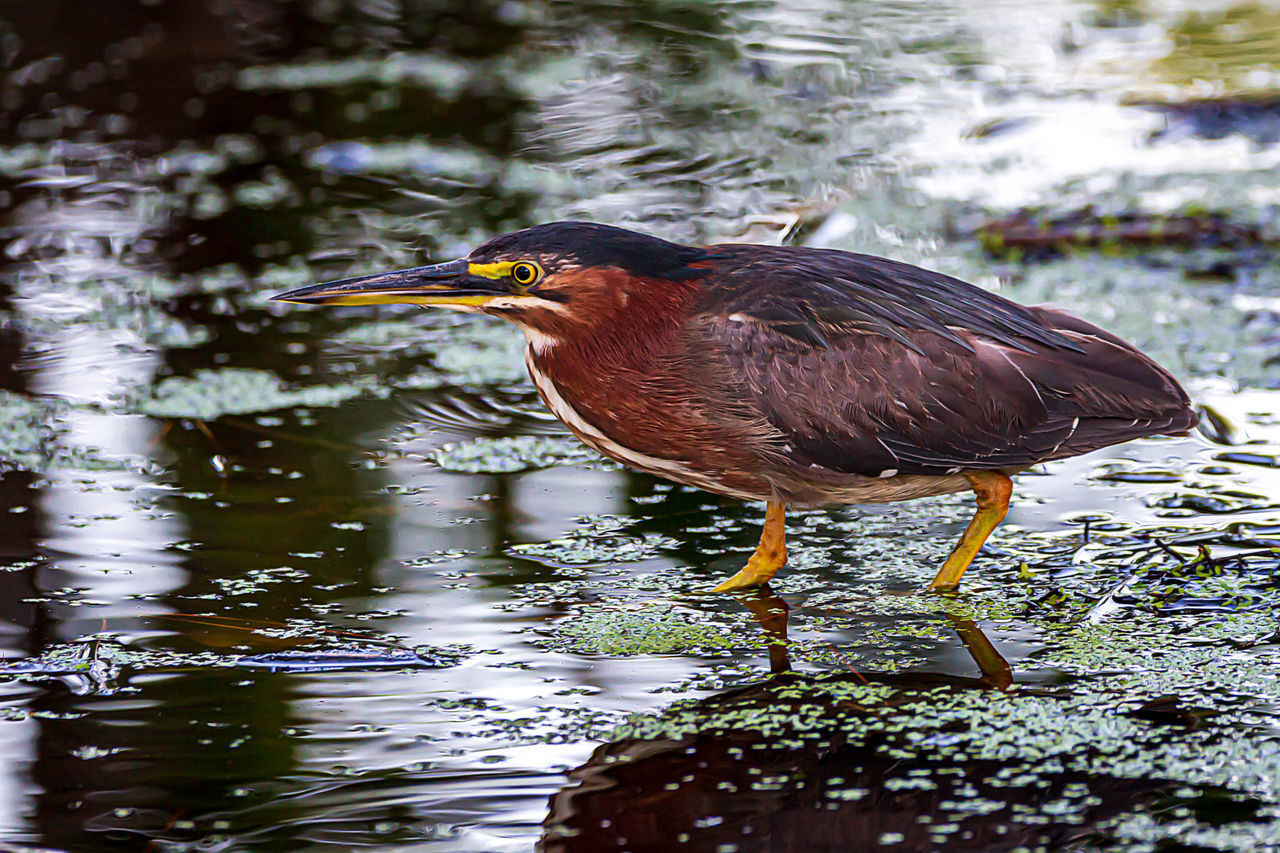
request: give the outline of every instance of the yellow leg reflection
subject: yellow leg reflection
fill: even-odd
[[[946,592],[958,589],[961,578],[992,531],[1006,516],[1012,489],[1012,481],[1005,474],[995,471],[969,471],[964,474],[971,484],[977,496],[977,511],[958,542],[929,586],[929,591]]]
[[[758,546],[745,567],[711,591],[716,592],[726,592],[763,585],[769,581],[786,562],[785,527],[785,503],[770,500],[767,504],[766,519]]]
[[[752,613],[763,630],[769,643],[770,672],[774,674],[787,672],[791,669],[787,647],[789,612],[790,608],[786,601],[766,585],[750,592],[736,596],[741,603]]]
[[[1007,690],[1013,683],[1011,667],[973,620],[959,618],[948,614],[947,617],[963,643],[982,673],[980,681],[984,685],[1001,690]]]
[[[787,601],[766,585],[735,595],[738,601],[749,610],[761,627],[769,643],[770,670],[774,675],[791,671],[788,649],[788,628],[790,609]],[[944,614],[981,672],[977,685],[1004,691],[1013,685],[1012,669],[974,620]],[[854,673],[862,682],[896,678],[896,675],[868,673],[865,679],[862,674]]]

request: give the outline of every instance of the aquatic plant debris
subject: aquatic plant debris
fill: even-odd
[[[759,646],[761,640],[757,637],[729,631],[705,619],[703,615],[694,611],[678,610],[659,602],[652,602],[639,606],[625,606],[594,608],[564,619],[557,625],[552,647],[579,654],[600,655],[634,655],[708,653],[724,652]]]
[[[374,392],[372,382],[350,382],[333,385],[290,388],[276,375],[267,371],[238,368],[225,368],[217,370],[200,370],[190,377],[169,377],[157,384],[148,395],[135,400],[132,405],[139,413],[162,418],[190,418],[212,420],[226,415],[256,413],[303,406],[308,407],[332,406]]]
[[[983,223],[974,235],[991,256],[1026,261],[1042,260],[1081,250],[1090,250],[1113,254],[1138,252],[1156,247],[1175,247],[1182,249],[1209,247],[1220,249],[1264,248],[1280,252],[1280,231],[1275,230],[1275,223],[1234,222],[1228,212],[1185,214],[1103,213],[1089,208],[1061,214],[1055,212],[1047,215],[1025,210]]]
[[[600,461],[600,457],[574,438],[558,437],[515,436],[500,438],[480,437],[442,447],[435,454],[435,461],[444,470],[469,473],[511,473],[565,465],[572,465]]]
[[[151,460],[133,455],[107,453],[98,448],[79,444],[70,438],[68,426],[74,407],[62,400],[32,397],[0,389],[0,471],[19,470],[46,472],[55,470],[102,471],[155,471],[158,467]]]
[[[1147,489],[1153,514],[1146,522],[1100,517],[1092,526],[999,533],[959,598],[943,601],[918,591],[946,545],[922,531],[961,508],[946,499],[920,502],[906,510],[793,513],[801,544],[776,584],[791,608],[785,650],[793,667],[837,673],[787,675],[752,686],[749,681],[704,700],[689,700],[631,719],[608,734],[592,762],[573,772],[584,783],[559,795],[569,834],[583,828],[571,816],[613,807],[601,792],[680,779],[682,754],[726,785],[742,784],[733,771],[714,763],[721,749],[756,768],[772,790],[834,806],[929,791],[936,846],[998,824],[1026,834],[1028,849],[1058,845],[1055,826],[1072,835],[1086,827],[1120,849],[1147,850],[1160,843],[1202,844],[1216,850],[1254,851],[1280,842],[1280,745],[1270,736],[1280,692],[1275,583],[1280,574],[1280,501],[1260,487],[1273,470],[1251,458],[1274,452],[1275,421],[1264,415],[1237,422],[1254,436],[1249,459],[1226,459],[1211,445],[1176,460],[1152,441],[1152,458],[1093,462],[1097,489]],[[697,572],[673,566],[645,575],[600,570],[527,590],[530,601],[609,601],[609,607],[590,604],[554,624],[550,648],[577,654],[647,655],[665,647],[659,630],[648,645],[641,613],[667,619],[662,600],[696,601]],[[1009,693],[978,688],[977,678],[935,676],[924,646],[958,647],[960,621],[975,618],[999,652],[1009,631],[1021,649]],[[1251,518],[1215,532],[1178,514],[1189,499],[1217,495],[1215,476],[1255,496]],[[729,638],[753,620],[740,609],[738,622],[699,606],[686,619]],[[1157,819],[1147,808],[1177,799],[1177,820]],[[923,543],[924,552],[898,560],[888,543]],[[885,581],[897,575],[911,588],[894,593]],[[709,685],[690,679],[676,692],[706,690]],[[809,768],[836,749],[848,758]],[[912,849],[909,832],[886,849]],[[785,752],[788,761],[774,765],[767,750]],[[758,631],[756,656],[773,640]],[[850,780],[850,764],[866,769]]]
[[[0,468],[20,468],[37,471],[52,454],[51,445],[57,434],[53,425],[52,406],[23,395],[0,389]]]
[[[119,686],[126,673],[153,673],[194,667],[240,667],[284,673],[355,671],[409,668],[438,668],[456,665],[466,654],[457,649],[422,646],[411,649],[380,645],[328,645],[318,648],[299,648],[259,653],[182,652],[130,646],[113,639],[93,639],[54,645],[38,658],[0,662],[0,678],[34,682],[55,678],[77,678],[85,680],[80,691],[111,691]]]

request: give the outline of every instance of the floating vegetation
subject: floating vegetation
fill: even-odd
[[[111,694],[121,688],[125,670],[150,670],[179,669],[186,667],[219,665],[221,658],[214,653],[185,654],[136,648],[125,645],[113,638],[88,637],[74,642],[53,645],[38,657],[15,661],[0,662],[0,679],[35,682],[57,679],[67,684],[77,693]]]
[[[0,468],[22,468],[32,470],[40,469],[54,453],[53,444],[56,438],[56,431],[53,425],[51,406],[26,396],[0,389]]]
[[[333,406],[372,392],[370,385],[363,383],[345,383],[336,385],[290,388],[272,372],[249,369],[226,368],[218,370],[200,370],[190,377],[168,377],[151,389],[149,396],[137,398],[130,404],[139,412],[153,417],[213,420],[225,415],[264,412],[296,407],[318,407]]]
[[[118,470],[155,471],[157,466],[149,460],[135,456],[107,454],[97,448],[78,445],[68,437],[68,425],[72,407],[60,400],[30,397],[0,389],[0,471],[17,470],[44,472],[59,469],[70,469],[88,472]]]
[[[641,561],[655,557],[677,544],[675,539],[657,534],[634,536],[619,534],[592,534],[576,531],[574,536],[534,543],[524,543],[511,546],[510,552],[516,556],[558,566],[579,566]]]
[[[522,336],[497,320],[475,320],[449,331],[449,346],[440,348],[434,360],[434,367],[453,383],[466,386],[523,384],[529,382],[523,356],[525,342]]]
[[[721,653],[760,645],[760,640],[731,632],[706,620],[705,615],[692,610],[676,609],[658,602],[651,602],[638,606],[603,606],[586,609],[557,623],[550,646],[556,650],[591,655],[629,655]]]
[[[1280,263],[1277,12],[1264,4],[1043,3],[1025,15],[1006,4],[658,2],[641,4],[331,4],[193,3],[180,15],[102,14],[77,30],[50,28],[40,4],[10,4],[0,35],[12,71],[0,120],[6,278],[1,295],[0,403],[0,577],[5,581],[0,716],[12,802],[0,809],[0,837],[40,849],[425,849],[582,850],[1240,850],[1280,849],[1276,750],[1280,548]],[[953,598],[922,591],[971,514],[969,495],[884,507],[789,511],[789,563],[767,594],[707,595],[746,560],[758,537],[760,509],[621,470],[575,444],[538,404],[524,371],[521,334],[492,318],[402,307],[315,310],[269,302],[269,295],[309,283],[459,256],[502,231],[565,217],[588,219],[702,244],[721,239],[853,248],[941,269],[1027,303],[1053,303],[1133,341],[1172,370],[1212,412],[1198,436],[1138,442],[1022,474],[1013,509]],[[223,417],[195,430],[160,419]]]
[[[365,347],[378,350],[394,348],[399,352],[432,345],[429,334],[420,324],[406,319],[382,319],[357,324],[332,337],[331,342],[352,346]]]
[[[599,515],[582,518],[569,535],[548,541],[513,545],[508,550],[516,556],[560,567],[571,566],[608,565],[623,562],[637,562],[652,558],[678,547],[679,541],[671,537],[656,533],[640,533],[626,529],[633,523],[624,517]]]
[[[491,438],[479,437],[440,448],[435,455],[435,461],[444,470],[468,473],[511,473],[565,465],[575,465],[599,460],[599,456],[574,438],[552,437],[516,436],[507,438]]]
[[[94,637],[53,646],[37,658],[0,662],[0,681],[8,679],[29,682],[57,679],[68,683],[80,693],[109,694],[120,688],[126,680],[136,674],[183,670],[193,667],[237,667],[288,673],[305,673],[339,671],[368,671],[409,668],[439,668],[455,665],[466,656],[462,651],[424,646],[408,649],[384,645],[365,645],[327,641],[322,648],[298,648],[259,653],[178,652],[164,649],[138,648],[115,639]]]

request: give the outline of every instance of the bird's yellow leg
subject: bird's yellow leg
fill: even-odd
[[[958,588],[961,578],[992,531],[1006,516],[1012,489],[1012,482],[1008,476],[997,471],[969,471],[964,474],[971,484],[977,497],[977,511],[958,542],[929,586],[929,590],[935,592],[948,592]]]
[[[785,503],[770,500],[767,504],[766,519],[758,546],[745,567],[733,576],[714,588],[713,592],[726,592],[761,585],[768,582],[786,562],[785,527]]]

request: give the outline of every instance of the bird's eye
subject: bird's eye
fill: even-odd
[[[524,286],[531,284],[538,278],[541,273],[540,269],[536,264],[529,262],[520,262],[513,265],[510,272],[512,279],[518,284]]]

